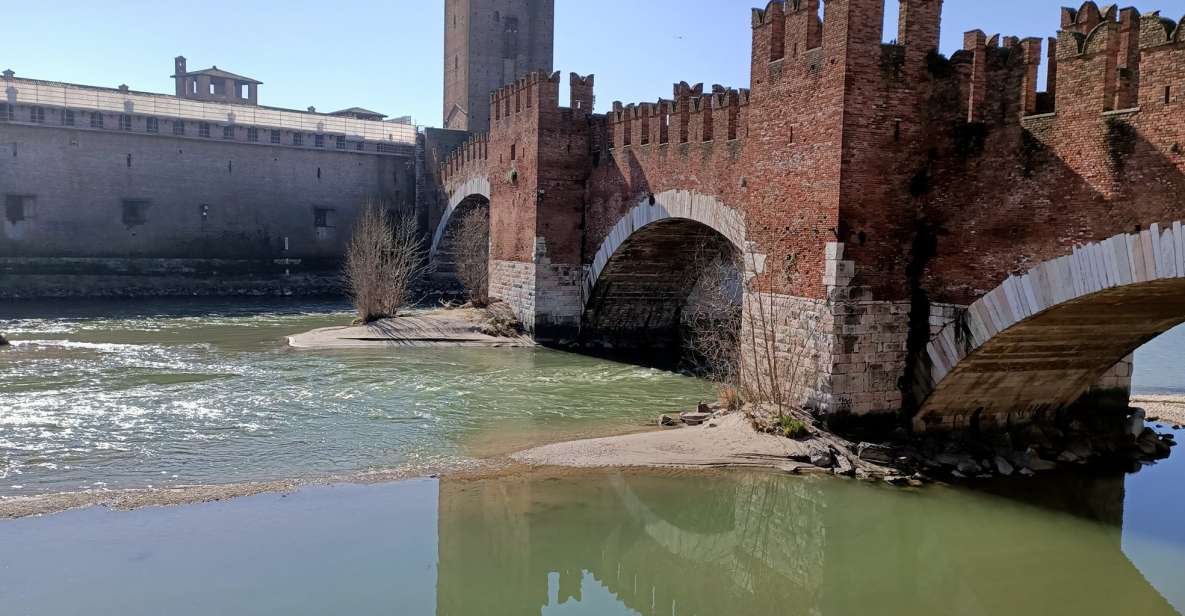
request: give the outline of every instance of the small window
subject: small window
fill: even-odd
[[[314,208],[314,227],[318,229],[323,229],[334,228],[334,210],[330,208]]]
[[[213,95],[215,94],[215,84],[211,82],[208,87],[208,94]]]
[[[5,195],[5,218],[9,223],[14,224],[21,222],[33,217],[33,209],[34,197],[27,195],[11,195]]]
[[[207,222],[209,217],[210,208],[210,204],[201,204],[199,207],[199,212],[201,220],[203,224]]]
[[[247,130],[247,141],[254,143],[259,141],[258,129],[254,127],[249,127]]]
[[[225,140],[231,140],[235,139],[235,126],[224,126],[222,138]]]
[[[38,107],[30,107],[30,121],[33,123],[43,124],[45,121],[45,112],[44,108]]]
[[[320,148],[324,148],[324,135],[316,134],[314,137],[314,143],[315,147]]]
[[[494,15],[494,21],[496,22],[500,22],[500,12],[495,10]]]
[[[512,143],[511,147],[510,156],[510,160],[513,160],[512,161],[517,159],[517,145]]]
[[[202,121],[199,125],[199,137],[208,138],[210,137],[210,124]]]
[[[90,127],[93,128],[100,128],[100,129],[104,127],[104,117],[102,113],[91,113],[90,120]]]
[[[75,126],[75,115],[73,110],[67,110],[69,109],[63,111],[62,116],[62,126]]]
[[[158,118],[148,117],[150,118],[146,118],[146,132],[151,133],[159,133],[159,122]]]
[[[238,84],[239,90],[239,98],[243,100],[249,100],[249,85],[244,83],[241,84]]]
[[[122,221],[125,226],[130,227],[145,225],[147,221],[147,210],[149,206],[149,202],[145,200],[138,200],[126,199],[122,201]]]
[[[125,131],[132,131],[132,116],[124,114],[120,115],[119,122],[119,126],[120,130]]]
[[[341,150],[345,150],[347,145],[345,136],[340,136],[340,135],[336,137],[336,149]]]
[[[355,150],[358,151],[363,151],[364,149],[364,142],[359,141],[355,143]]]
[[[1169,105],[1171,102],[1171,86],[1164,86],[1164,104]]]
[[[270,142],[273,144],[281,144],[281,131],[277,130],[270,130]]]
[[[293,133],[292,138],[292,145],[297,146],[303,146],[303,133]]]
[[[184,136],[186,133],[186,128],[185,121],[177,120],[173,122],[173,135],[180,136]]]
[[[13,107],[5,103],[0,103],[0,121],[14,121],[13,112]]]

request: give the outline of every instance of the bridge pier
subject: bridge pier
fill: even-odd
[[[584,268],[578,265],[555,263],[548,257],[545,238],[537,238],[532,262],[505,260],[491,260],[490,275],[490,296],[507,303],[528,332],[539,342],[547,344],[567,344],[576,342],[580,330],[583,301],[581,290],[584,279]]]

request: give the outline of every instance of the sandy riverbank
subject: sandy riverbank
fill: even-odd
[[[735,412],[699,425],[638,433],[549,444],[511,454],[511,460],[534,466],[558,466],[580,468],[625,467],[689,468],[735,467],[766,467],[792,472],[813,469],[812,465],[793,460],[809,458],[812,449],[809,443],[757,432],[748,417]]]
[[[1158,423],[1165,425],[1185,427],[1185,396],[1179,395],[1133,395],[1131,402],[1132,406],[1145,409],[1149,423]]]
[[[333,349],[399,347],[534,347],[534,342],[525,335],[504,336],[487,334],[482,328],[491,318],[490,311],[482,309],[459,308],[416,311],[394,318],[385,319],[364,325],[322,328],[287,337],[289,345],[301,349]]]

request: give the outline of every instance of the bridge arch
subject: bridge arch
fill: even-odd
[[[1162,228],[1156,224],[1136,234],[1123,234],[1075,248],[1073,253],[1039,264],[1023,275],[1013,276],[969,306],[963,315],[938,331],[927,346],[922,368],[930,390],[915,418],[915,429],[946,429],[1022,422],[1064,409],[1081,399],[1116,365],[1154,337],[1185,321],[1185,232],[1180,221]],[[1120,386],[1113,393],[1126,397],[1126,386]]]
[[[460,223],[469,212],[485,209],[487,225],[490,202],[490,185],[487,177],[470,178],[451,192],[449,202],[434,231],[429,251],[429,261],[432,266],[431,275],[436,286],[441,289],[464,293],[472,299],[469,288],[479,281],[480,273],[476,273],[474,260],[488,261],[488,250],[480,250],[475,252],[457,253],[461,240],[458,235],[463,234]],[[465,268],[458,258],[470,264],[465,271],[470,272],[468,276],[462,275],[461,270]],[[484,235],[488,246],[488,228]],[[488,278],[488,271],[481,278]],[[476,286],[485,287],[485,283]]]
[[[739,250],[745,251],[745,224],[740,212],[729,207],[715,197],[691,191],[671,190],[642,198],[637,205],[624,215],[605,237],[594,257],[584,283],[584,296],[586,303],[609,262],[626,241],[637,231],[649,225],[663,221],[684,220],[696,222],[715,231],[728,240]]]
[[[470,178],[449,192],[450,198],[447,206],[434,230],[429,255],[431,260],[434,260],[443,242],[450,223],[456,216],[458,209],[464,210],[466,206],[483,199],[488,206],[490,200],[491,190],[489,178],[484,176]]]
[[[739,328],[741,299],[745,280],[764,263],[747,244],[743,216],[713,196],[690,191],[674,190],[642,197],[605,236],[591,262],[582,289],[584,313],[581,337],[585,348],[627,352],[645,362],[672,365],[683,360],[688,339],[689,315],[712,324],[717,318],[722,328]]]

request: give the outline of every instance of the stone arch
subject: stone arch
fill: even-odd
[[[1041,263],[1021,276],[1013,276],[969,306],[963,314],[937,331],[927,346],[922,368],[928,392],[915,419],[915,429],[953,429],[975,425],[1002,425],[1025,421],[1067,408],[1092,391],[1101,378],[1144,343],[1185,321],[1185,232],[1180,221],[1163,228],[1156,224],[1136,234],[1120,234],[1099,242],[1076,247],[1072,254]],[[1126,404],[1126,386],[1111,384]]]
[[[485,176],[471,178],[454,189],[450,191],[450,196],[448,204],[437,225],[434,232],[429,253],[430,260],[434,259],[454,214],[460,206],[466,203],[471,203],[474,197],[483,197],[488,204],[490,200],[491,191],[489,178]]]
[[[581,337],[584,348],[614,353],[627,352],[634,361],[671,367],[687,358],[689,335],[718,321],[724,327],[739,326],[743,281],[765,264],[746,243],[743,216],[714,197],[688,191],[671,191],[644,197],[620,219],[603,240],[586,273],[582,291],[583,315]],[[704,283],[711,271],[717,274],[712,284]]]
[[[639,203],[623,216],[604,238],[594,257],[584,283],[583,293],[584,301],[588,301],[601,275],[611,259],[631,235],[646,226],[665,220],[683,219],[697,222],[715,231],[728,240],[741,251],[746,251],[745,227],[743,218],[739,212],[727,206],[715,197],[696,192],[680,190],[671,190],[642,198]]]
[[[429,253],[429,260],[432,266],[431,275],[435,285],[438,289],[452,293],[468,293],[459,269],[457,236],[460,225],[456,223],[463,219],[466,213],[483,208],[488,211],[490,204],[488,179],[483,177],[469,180],[453,191],[447,207],[441,217],[434,232]],[[468,257],[477,258],[477,253],[467,253]]]

